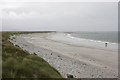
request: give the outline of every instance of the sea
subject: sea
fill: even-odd
[[[107,31],[93,32],[83,31],[85,32],[81,31],[78,31],[74,32],[59,32],[51,36],[51,39],[58,40],[70,43],[71,44],[73,44],[83,46],[92,47],[96,48],[107,49],[118,50],[118,32],[116,31],[117,32],[113,31]],[[104,44],[107,43],[107,46]]]
[[[118,43],[118,32],[112,31],[108,31],[110,32],[72,32],[69,34],[73,37],[82,38],[96,41],[99,41],[111,43]]]

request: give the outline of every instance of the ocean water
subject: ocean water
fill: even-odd
[[[118,50],[118,33],[116,32],[59,32],[54,34],[48,37],[51,39],[61,41],[67,43],[81,46],[85,46],[99,48],[103,49],[107,49]],[[105,43],[108,43],[106,48]]]
[[[118,43],[118,32],[73,32],[69,34],[72,35],[70,36],[81,38],[92,40],[101,41],[111,43]]]

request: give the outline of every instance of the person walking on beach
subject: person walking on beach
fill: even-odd
[[[105,47],[107,47],[107,43],[105,43]]]

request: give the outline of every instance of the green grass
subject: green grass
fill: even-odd
[[[0,31],[0,80],[2,77],[2,33]]]
[[[2,78],[62,78],[62,77],[58,71],[52,67],[44,60],[40,57],[35,54],[29,54],[29,52],[22,50],[19,46],[15,46],[8,40],[10,35],[17,34],[22,34],[33,33],[37,33],[35,32],[2,32]],[[44,32],[43,30],[41,33],[45,33]],[[48,31],[44,31],[46,32],[50,32]]]

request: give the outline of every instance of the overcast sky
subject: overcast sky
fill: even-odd
[[[118,29],[118,7],[117,2],[11,2],[12,3],[4,3],[5,7],[2,11],[2,29],[5,30],[19,31],[22,30],[47,30],[66,31],[117,31]]]

